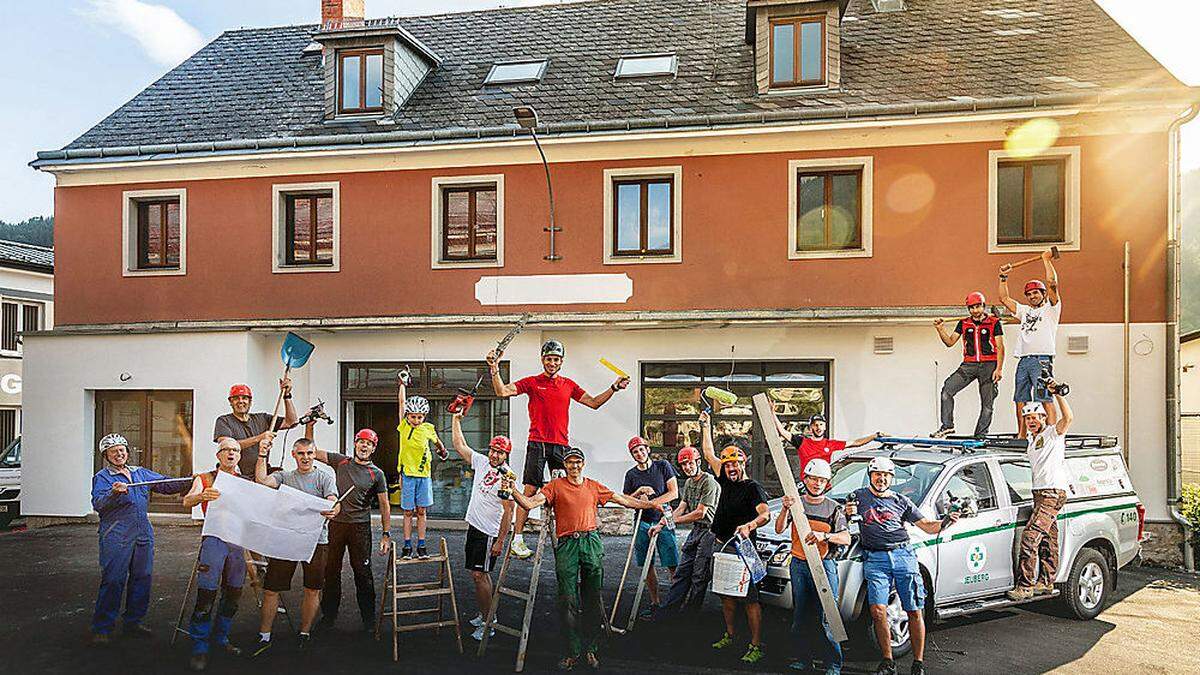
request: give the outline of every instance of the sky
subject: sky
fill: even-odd
[[[27,167],[38,150],[57,149],[67,144],[219,34],[228,29],[318,22],[320,0],[7,0],[0,28],[0,62],[19,67],[0,68],[0,91],[8,92],[0,106],[0,220],[13,222],[53,213],[53,177]],[[1200,0],[1097,0],[1101,6],[1153,55],[1187,85],[1200,86],[1200,44],[1193,29],[1200,24]],[[507,6],[552,4],[545,0],[365,0],[368,17],[441,13]],[[1199,118],[1184,128],[1183,169],[1200,168],[1200,122]]]

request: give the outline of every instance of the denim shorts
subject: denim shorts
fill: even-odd
[[[401,507],[403,511],[411,511],[418,507],[425,508],[433,506],[433,495],[431,477],[424,477],[402,476]]]
[[[1044,387],[1038,382],[1043,364],[1049,368],[1051,375],[1053,374],[1053,356],[1040,355],[1038,356],[1023,356],[1019,359],[1016,370],[1014,390],[1014,403],[1026,403],[1032,401],[1046,402],[1054,399]]]
[[[673,568],[678,566],[679,560],[676,532],[664,526],[660,532],[656,541],[656,549],[659,566]],[[635,563],[640,566],[644,564],[648,551],[650,539],[649,530],[652,524],[639,519],[634,542]]]
[[[925,589],[916,556],[911,547],[905,546],[891,551],[864,551],[863,573],[867,588],[867,603],[873,605],[888,605],[890,597],[890,591],[894,583],[904,611],[918,611],[924,609]]]

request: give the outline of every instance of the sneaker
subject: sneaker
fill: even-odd
[[[763,659],[765,655],[760,645],[750,644],[746,653],[741,657],[741,661],[750,664],[754,664]]]
[[[910,671],[910,675],[925,675],[925,670],[921,661],[914,660],[911,666]]]
[[[561,659],[557,665],[558,670],[563,671],[569,671],[573,670],[577,662],[577,658],[568,656]]]
[[[470,620],[469,624],[475,628],[479,628],[484,625],[485,621],[481,614],[477,614],[475,617]]]
[[[1034,596],[1034,589],[1031,587],[1027,587],[1017,586],[1017,587],[1007,592],[1006,594],[1009,599],[1015,601],[1022,601],[1030,599]]]
[[[272,647],[272,640],[263,638],[260,636],[258,641],[251,655],[252,658],[261,656],[267,652]]]
[[[416,554],[418,558],[423,560],[429,558],[428,552],[425,546],[418,546],[416,550]]]
[[[1040,582],[1035,584],[1032,588],[1035,595],[1045,595],[1053,593],[1055,589],[1053,582]]]
[[[939,439],[943,439],[955,433],[955,429],[952,427],[942,427],[930,435],[930,438]]]
[[[725,633],[721,639],[711,645],[714,649],[721,650],[726,648],[733,644],[734,641],[732,636],[727,633]]]
[[[527,547],[523,540],[514,540],[511,546],[511,553],[520,559],[526,559],[533,555],[533,551]]]
[[[413,549],[411,545],[404,545],[401,552],[401,558],[405,560],[411,560],[413,557]]]
[[[806,672],[810,669],[812,665],[810,662],[803,660],[794,660],[789,663],[789,669],[801,672]]]
[[[841,666],[830,666],[824,671],[826,675],[841,675]]]
[[[481,625],[473,632],[471,636],[474,640],[478,641],[482,641],[484,636],[484,626]],[[488,634],[489,638],[494,636],[496,632],[493,627]]]
[[[897,669],[894,660],[886,659],[881,661],[876,670],[874,675],[897,675]]]
[[[194,672],[199,672],[204,671],[207,667],[208,659],[207,654],[202,653],[198,654],[193,654],[189,661],[189,669]]]
[[[303,633],[299,633],[297,637],[297,649],[303,650],[310,646],[311,635]]]
[[[592,652],[588,652],[585,656],[585,661],[588,667],[593,670],[598,670],[600,666],[599,660],[596,655]]]

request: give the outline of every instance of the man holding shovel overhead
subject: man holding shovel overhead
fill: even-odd
[[[511,384],[504,383],[499,374],[499,361],[504,352],[490,351],[486,357],[495,393],[499,398],[508,398],[521,394],[527,395],[530,424],[528,443],[525,456],[523,481],[527,496],[532,496],[538,487],[544,484],[544,470],[548,464],[551,471],[565,469],[563,459],[569,443],[569,408],[572,400],[596,410],[609,400],[613,394],[627,387],[630,381],[628,377],[619,377],[602,393],[593,397],[572,380],[559,374],[566,351],[563,344],[556,340],[548,340],[541,347],[543,373],[521,379]],[[522,534],[529,512],[522,508],[517,511],[512,550],[518,558],[528,558],[533,553],[525,544]]]
[[[1000,301],[1019,319],[1020,325],[1013,352],[1018,358],[1014,388],[1014,398],[1019,438],[1024,439],[1027,433],[1022,414],[1024,404],[1035,401],[1043,403],[1047,416],[1046,423],[1051,426],[1055,425],[1057,417],[1052,395],[1040,381],[1043,369],[1053,376],[1053,361],[1056,351],[1056,337],[1062,306],[1057,274],[1052,261],[1056,248],[1042,254],[1047,281],[1033,279],[1025,284],[1024,293],[1029,305],[1019,303],[1010,296],[1007,279],[1014,266],[1007,264],[1000,267],[999,280]]]
[[[218,442],[223,438],[230,438],[237,441],[242,451],[242,459],[239,465],[239,469],[243,475],[254,476],[255,452],[263,439],[273,439],[276,431],[289,428],[297,422],[298,416],[293,405],[290,378],[285,377],[280,380],[280,395],[283,401],[285,414],[283,418],[276,421],[275,428],[271,428],[273,414],[264,412],[250,412],[253,398],[250,387],[245,384],[235,384],[231,386],[228,399],[232,412],[220,416],[216,419],[214,427],[214,442]]]

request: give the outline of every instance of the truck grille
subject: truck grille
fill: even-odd
[[[778,595],[783,594],[786,588],[787,580],[781,577],[767,576],[759,583],[759,588],[760,592]]]

